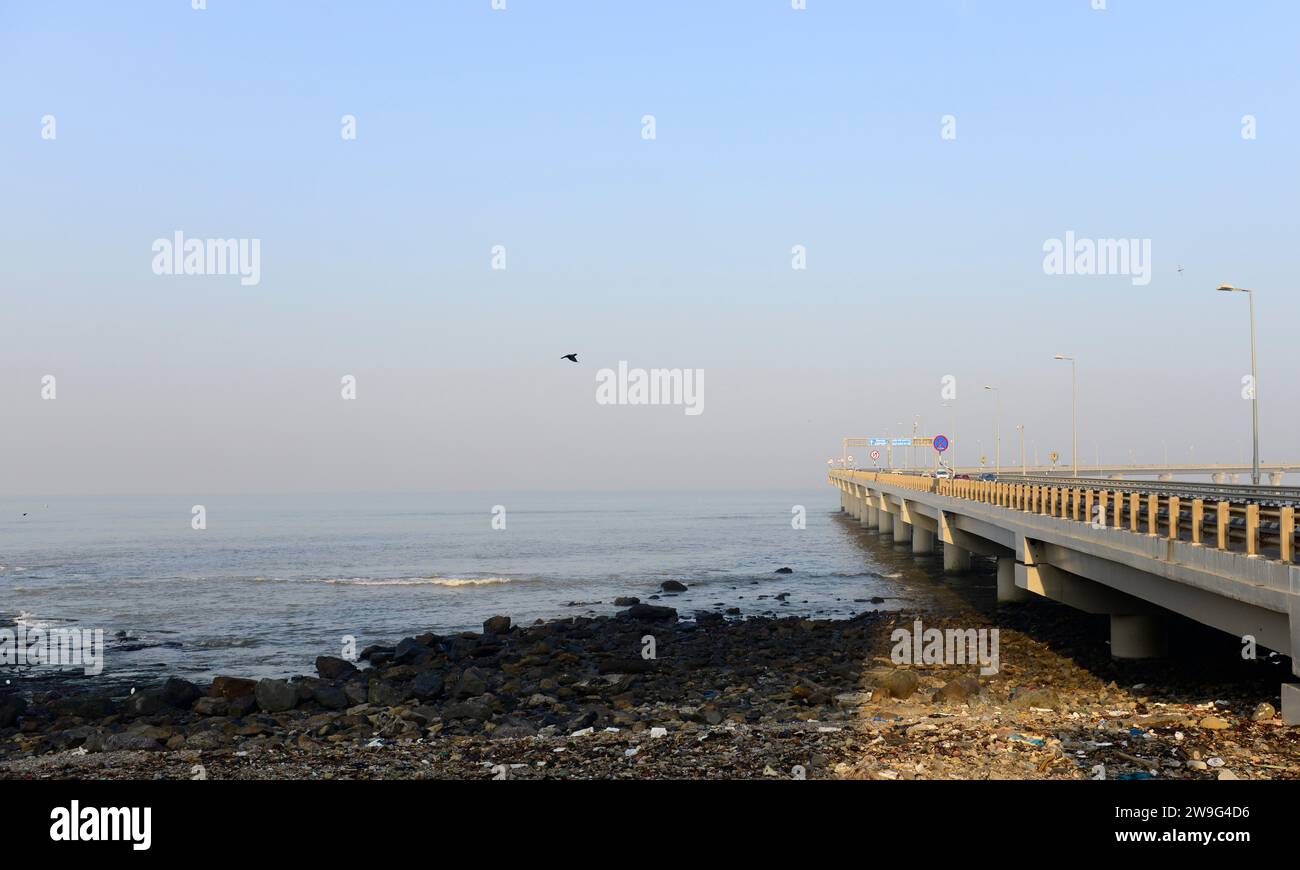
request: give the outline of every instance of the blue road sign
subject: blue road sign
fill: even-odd
[[[912,442],[911,438],[896,438],[892,440],[892,446],[911,446]]]
[[[947,437],[943,435],[937,435],[933,440],[933,446],[936,451],[941,453],[946,451],[949,447],[949,441]]]
[[[869,446],[888,446],[888,439],[884,438],[868,438]]]

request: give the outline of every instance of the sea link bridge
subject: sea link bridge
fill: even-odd
[[[1300,488],[1121,480],[1101,478],[1000,475],[996,480],[946,479],[876,471],[832,470],[828,479],[841,491],[841,510],[899,543],[910,543],[914,553],[931,553],[940,546],[946,573],[968,572],[974,555],[996,557],[998,602],[1016,602],[1037,594],[1090,613],[1110,615],[1112,655],[1122,658],[1158,657],[1166,651],[1166,619],[1172,611],[1291,657],[1293,674],[1300,678],[1300,566],[1296,565],[1296,510],[1300,505]],[[1300,724],[1300,682],[1282,684],[1282,716],[1288,724]]]

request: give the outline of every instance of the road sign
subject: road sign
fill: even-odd
[[[933,440],[933,447],[937,452],[942,453],[946,451],[949,447],[949,441],[947,437],[943,435],[936,435]]]
[[[868,446],[888,446],[889,442],[888,438],[868,438]]]
[[[901,446],[906,447],[912,445],[912,439],[908,438],[896,438],[891,441],[892,446]]]
[[[879,450],[871,450],[870,457],[873,462],[878,462],[881,455]]]
[[[914,436],[911,440],[911,446],[917,446],[921,447],[930,446],[933,440],[928,436]]]

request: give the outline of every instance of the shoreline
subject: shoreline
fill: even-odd
[[[1286,728],[1274,714],[1277,679],[1267,663],[1231,664],[1212,653],[1223,669],[1177,661],[1113,662],[1089,620],[1045,601],[999,610],[996,621],[974,611],[958,615],[921,610],[868,610],[848,619],[737,617],[697,612],[695,622],[679,620],[672,607],[637,603],[615,616],[573,617],[514,627],[506,616],[488,619],[482,633],[424,634],[365,648],[358,663],[321,655],[315,676],[253,681],[230,676],[198,684],[174,678],[123,697],[45,689],[15,719],[0,705],[0,778],[194,778],[232,779],[483,778],[1092,779],[1103,765],[1105,778],[1300,778],[1300,728]],[[999,672],[981,676],[977,665],[896,665],[890,634],[918,619],[928,628],[1000,629]]]

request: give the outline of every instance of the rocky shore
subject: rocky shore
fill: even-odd
[[[922,616],[931,627],[996,627],[977,612],[958,617],[871,610],[847,620],[772,618],[729,619],[723,613],[699,612],[684,620],[670,607],[629,601],[615,617],[579,617],[515,627],[504,615],[488,619],[481,633],[421,634],[363,650],[357,662],[322,655],[312,676],[254,681],[226,675],[202,685],[175,678],[112,696],[51,688],[24,699],[14,691],[0,697],[0,778],[304,778],[738,778],[975,779],[1300,778],[1300,729],[1284,726],[1275,714],[1276,672],[1229,670],[1220,680],[1176,663],[1114,663],[1087,624],[1046,602],[999,611],[1001,663],[998,673],[981,677],[977,666],[895,666],[890,633]]]

